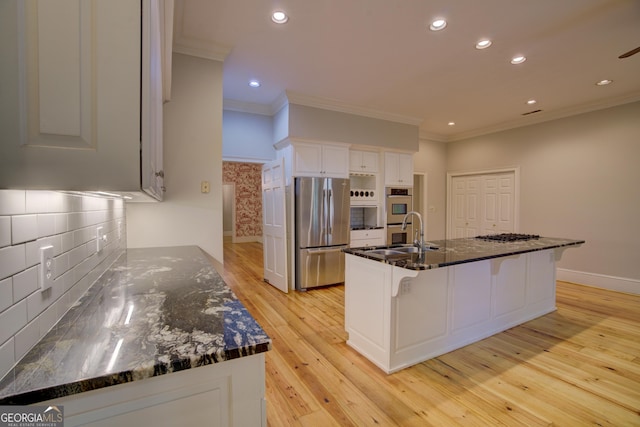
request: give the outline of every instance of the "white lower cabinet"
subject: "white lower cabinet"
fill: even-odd
[[[385,244],[385,230],[382,228],[378,229],[354,230],[350,231],[350,247],[354,248],[372,246],[381,246]]]
[[[66,427],[83,425],[94,427],[129,426],[157,426],[161,427],[186,426],[266,426],[265,375],[265,353],[258,354],[132,382],[76,394],[40,403],[37,405],[62,405],[64,409],[64,423]]]
[[[347,343],[389,374],[472,343],[555,310],[555,251],[551,249],[421,271],[409,270],[346,253],[345,304],[345,328],[349,335]]]

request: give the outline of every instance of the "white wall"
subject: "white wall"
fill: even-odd
[[[587,243],[580,248],[566,251],[558,266],[567,276],[580,283],[614,288],[640,294],[640,103],[636,102],[612,108],[455,142],[447,143],[447,172],[469,171],[514,166],[520,166],[521,180],[520,229],[548,236],[585,239]]]
[[[172,100],[164,105],[164,165],[166,190],[164,202],[158,203],[127,203],[128,248],[140,247],[197,245],[219,261],[223,262],[222,188],[222,62],[174,53],[172,73]],[[201,181],[210,181],[211,193],[205,194],[200,192]]]
[[[84,196],[48,191],[16,190],[0,190],[0,378],[4,377],[13,367],[57,322],[126,248],[124,201],[88,196]],[[40,287],[40,247],[53,246],[54,281],[51,287],[42,291]],[[99,225],[107,235],[107,244],[101,252],[97,253],[96,232]]]
[[[223,122],[222,155],[225,160],[230,161],[262,162],[266,162],[276,159],[276,153],[273,138],[273,118],[270,116],[226,110],[223,113]]]

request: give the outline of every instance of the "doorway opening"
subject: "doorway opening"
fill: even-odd
[[[236,219],[235,204],[236,192],[235,183],[223,183],[223,231],[224,241],[235,243],[235,225]]]

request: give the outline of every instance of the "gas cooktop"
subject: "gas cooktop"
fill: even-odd
[[[481,236],[477,236],[476,239],[486,240],[488,241],[507,242],[526,241],[530,240],[537,239],[541,236],[537,235],[528,234],[508,233],[501,233],[503,234],[498,234]]]

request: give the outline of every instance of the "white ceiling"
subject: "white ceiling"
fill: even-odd
[[[180,0],[176,0],[174,50],[224,60],[224,105],[256,112],[273,112],[286,93],[289,101],[420,125],[421,136],[447,141],[520,126],[629,102],[640,100],[640,54],[618,60],[619,55],[640,46],[640,0]],[[275,9],[285,10],[291,18],[286,24],[278,26],[269,19]],[[436,17],[447,18],[448,26],[440,32],[430,32],[427,25]],[[494,45],[484,50],[475,49],[475,42],[486,37],[492,39]],[[519,65],[510,64],[511,56],[525,54],[527,61]],[[260,80],[263,85],[257,89],[249,88],[248,81],[253,78]],[[614,81],[608,86],[596,86],[595,82],[606,78]],[[531,97],[539,102],[533,106],[525,104]],[[543,111],[525,116],[521,114],[538,109]]]

